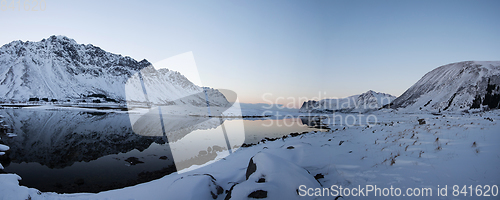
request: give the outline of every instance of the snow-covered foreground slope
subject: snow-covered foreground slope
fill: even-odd
[[[396,97],[389,94],[381,93],[370,90],[366,92],[358,95],[349,96],[345,98],[335,99],[324,99],[317,101],[311,100],[304,102],[300,109],[300,112],[324,113],[341,112],[360,112],[362,113],[375,110],[393,101]]]
[[[500,61],[468,61],[449,64],[437,68],[427,73],[416,83],[412,86],[399,97],[394,100],[391,107],[400,110],[408,112],[414,112],[419,110],[435,112],[444,111],[462,111],[472,109],[481,108],[487,106],[490,108],[500,108]]]
[[[178,104],[206,105],[204,89],[194,84],[180,73],[166,69],[155,69],[147,60],[137,61],[131,58],[107,52],[98,47],[91,45],[78,44],[75,40],[62,36],[52,36],[37,42],[29,42],[15,41],[0,47],[0,101],[27,101],[31,98],[35,98],[60,101],[73,101],[92,100],[92,98],[101,98],[101,101],[110,101],[142,103],[147,102],[166,105]],[[227,101],[219,91],[207,88],[210,103],[214,105],[227,105]],[[143,88],[147,91],[148,98],[145,97]],[[142,76],[143,85],[139,79],[139,74]]]
[[[423,191],[424,188],[430,188],[431,193],[427,193],[427,199],[454,199],[453,185],[473,187],[472,199],[477,198],[475,190],[478,185],[484,188],[487,184],[491,188],[500,185],[500,174],[497,170],[500,166],[500,133],[500,111],[496,110],[479,114],[449,115],[437,116],[429,114],[415,114],[409,115],[382,110],[373,113],[377,118],[377,124],[346,127],[342,125],[333,126],[332,131],[311,133],[263,143],[247,148],[242,148],[223,159],[200,168],[181,174],[175,173],[154,181],[126,188],[93,194],[68,194],[40,193],[35,189],[18,186],[16,174],[0,174],[0,196],[4,199],[193,199],[245,199],[266,196],[270,199],[313,199],[317,197],[303,197],[298,194],[307,194],[309,188],[330,188],[334,185],[345,188],[366,188],[370,185],[379,188],[399,188],[406,199],[420,199],[424,197],[406,196],[408,189]],[[354,197],[343,193],[343,199],[386,199],[390,197],[375,196],[374,192],[369,193],[364,189],[364,197]],[[438,197],[438,187],[442,190],[446,185],[448,197]],[[335,196],[319,197],[316,199],[335,199]],[[420,125],[418,119],[424,119],[426,123]],[[497,199],[498,197],[490,196],[483,199]],[[489,195],[496,194],[491,189]],[[390,199],[402,199],[402,197],[394,197]],[[460,194],[457,199],[465,198]],[[319,182],[314,182],[315,175]],[[487,190],[483,189],[482,194]]]

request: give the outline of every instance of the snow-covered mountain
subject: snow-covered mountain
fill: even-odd
[[[448,111],[461,111],[478,108],[483,109],[486,107],[493,108],[499,108],[500,94],[500,61],[486,61],[482,62],[474,61],[468,61],[449,64],[437,68],[427,73],[416,83],[407,90],[399,97],[393,101],[391,107],[403,111],[412,112],[420,110],[433,112]]]
[[[396,97],[389,94],[381,93],[370,90],[366,92],[358,95],[350,96],[346,98],[334,99],[323,99],[319,101],[311,100],[304,102],[299,111],[300,112],[326,113],[337,112],[366,112],[377,109],[393,101]]]
[[[149,101],[156,104],[187,104],[206,105],[203,89],[189,81],[186,77],[177,72],[166,69],[156,70],[147,60],[137,61],[129,57],[110,53],[90,44],[84,45],[64,36],[52,36],[37,42],[29,42],[15,41],[0,47],[0,95],[3,100],[27,101],[31,98],[44,98],[62,101],[91,98],[101,98],[110,101],[120,101],[145,102],[144,92],[137,75],[141,71]],[[216,105],[224,105],[228,102],[219,91],[208,88],[210,103]],[[133,89],[126,92],[125,85]],[[135,92],[133,88],[139,88],[141,92]]]

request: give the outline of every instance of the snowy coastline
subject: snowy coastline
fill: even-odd
[[[500,178],[497,168],[500,164],[498,144],[500,137],[497,132],[500,128],[500,111],[493,111],[475,114],[448,114],[441,116],[429,114],[404,114],[392,112],[374,112],[381,123],[368,126],[335,126],[328,132],[315,132],[273,141],[266,141],[247,148],[242,148],[225,158],[186,173],[174,173],[157,180],[130,187],[93,194],[68,194],[42,193],[34,189],[17,185],[18,176],[11,174],[0,174],[1,193],[4,199],[171,199],[225,199],[231,189],[231,199],[244,199],[253,192],[261,190],[271,199],[280,195],[293,199],[322,199],[323,197],[301,197],[296,193],[300,186],[329,188],[333,185],[352,187],[375,185],[379,187],[420,188],[433,188],[432,198],[439,199],[436,192],[438,186],[469,185],[497,185]],[[255,162],[258,167],[256,173],[264,174],[265,179],[262,183],[249,181],[253,176],[246,177],[250,160],[254,155],[259,155]],[[275,171],[283,171],[287,173],[300,174],[300,178],[289,180],[282,174]],[[275,156],[285,161],[271,162],[258,160],[276,160]],[[419,125],[418,119],[424,119],[427,123]],[[344,195],[343,199],[356,199],[351,196]],[[315,175],[320,184],[314,185]],[[451,187],[447,192],[451,195]],[[387,198],[371,196],[372,198]],[[285,183],[279,180],[287,180]]]

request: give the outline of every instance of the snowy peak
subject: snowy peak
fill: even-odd
[[[500,61],[466,61],[445,65],[437,68],[431,71],[426,74],[392,103],[391,107],[410,112],[421,110],[434,112],[447,111],[466,111],[470,109],[476,109],[499,108],[500,90]]]
[[[201,105],[205,102],[205,97],[200,93],[204,90],[190,81],[180,73],[166,69],[156,70],[147,60],[137,61],[129,57],[111,53],[91,44],[79,44],[74,40],[64,36],[52,36],[37,42],[14,41],[0,47],[0,95],[1,101],[7,101],[22,102],[31,99],[47,99],[57,101],[89,101],[88,97],[102,97],[101,101],[110,101],[117,102],[132,101],[140,103],[146,101],[142,92],[135,95],[127,95],[125,91],[127,81],[140,85],[138,81],[128,81],[141,71],[145,78],[145,86],[149,89],[148,93],[152,104],[166,104],[170,105],[179,103]],[[228,102],[218,90],[209,90],[209,96],[218,97],[210,102],[215,105],[224,105]],[[173,102],[176,100],[188,96],[194,96],[188,100]]]
[[[0,48],[0,56],[4,59],[18,60],[22,61],[30,58],[35,64],[39,64],[47,59],[52,59],[55,61],[63,61],[74,65],[77,67],[84,67],[88,65],[91,65],[95,67],[106,68],[121,66],[131,69],[138,70],[150,65],[152,64],[145,60],[138,62],[131,58],[107,52],[98,47],[88,44],[87,45],[79,44],[74,40],[63,36],[52,36],[47,39],[44,39],[39,42],[29,42],[15,41],[5,45]],[[83,70],[77,71],[81,73]]]
[[[385,105],[390,103],[391,101],[395,99],[395,96],[389,95],[391,94],[379,93],[372,90],[369,90],[368,92],[361,94],[357,97],[357,105],[372,105],[377,108],[379,108]]]
[[[325,99],[318,101],[311,100],[304,102],[302,106],[299,111],[302,112],[325,113],[338,112],[362,112],[362,113],[370,111],[375,110],[389,103],[396,98],[396,97],[389,94],[381,93],[370,90],[366,92],[358,95],[350,96],[346,98],[334,99]]]

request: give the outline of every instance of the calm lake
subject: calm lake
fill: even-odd
[[[5,168],[3,173],[16,173],[22,177],[21,184],[44,191],[64,193],[85,192],[96,192],[120,188],[150,181],[180,170],[187,170],[233,152],[244,143],[256,143],[265,137],[274,138],[292,133],[319,130],[308,125],[304,119],[297,118],[277,119],[229,119],[173,116],[144,115],[124,113],[72,110],[50,110],[24,108],[20,109],[1,109],[0,114],[4,116],[3,120],[9,127],[8,131],[18,135],[14,137],[1,136],[1,142],[10,147],[10,151],[0,161]]]

